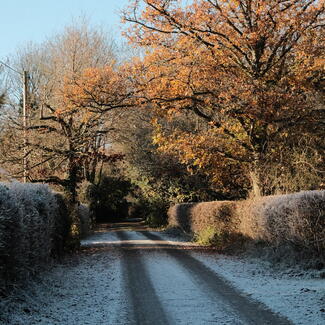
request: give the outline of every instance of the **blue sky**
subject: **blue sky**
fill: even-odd
[[[1,0],[0,5],[1,14],[0,21],[0,60],[15,52],[17,48],[31,41],[37,43],[42,41],[54,34],[61,31],[65,25],[68,25],[72,20],[85,15],[89,20],[91,24],[103,26],[113,33],[116,39],[120,39],[120,18],[118,14],[119,10],[128,4],[129,0]]]

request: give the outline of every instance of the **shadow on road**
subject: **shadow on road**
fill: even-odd
[[[143,219],[139,218],[135,218],[131,219],[127,219],[124,221],[105,223],[101,223],[96,225],[95,228],[95,232],[110,231],[127,231],[125,230],[135,231],[148,230],[148,227]]]
[[[209,322],[224,324],[240,324],[287,325],[291,324],[287,319],[270,311],[265,305],[250,299],[231,285],[222,277],[192,255],[191,251],[201,250],[205,254],[210,252],[217,253],[212,248],[200,246],[183,238],[172,237],[165,233],[148,228],[142,219],[134,219],[116,223],[98,224],[93,234],[82,241],[82,247],[86,254],[100,250],[104,251],[115,250],[120,254],[123,277],[130,307],[135,324],[143,325],[148,324],[177,324],[175,317],[180,317],[184,324],[204,324],[203,319],[209,319]],[[199,293],[198,299],[210,308],[208,312],[197,310],[195,298],[193,301],[193,285]],[[182,283],[182,287],[174,286],[168,287],[170,280],[161,288],[159,283],[164,283],[168,277],[179,278]],[[162,296],[166,290],[175,297],[163,301]],[[177,316],[181,309],[187,310],[191,306],[188,312]],[[173,273],[162,272],[164,268]],[[184,304],[184,295],[183,291],[187,296]],[[176,309],[175,304],[180,306]]]
[[[98,249],[112,249],[116,248],[121,249],[173,249],[187,250],[191,249],[202,250],[208,250],[215,251],[215,249],[210,247],[204,247],[188,240],[175,237],[169,237],[168,239],[159,237],[148,237],[152,234],[164,234],[164,232],[149,228],[142,219],[132,219],[121,222],[109,223],[102,223],[97,225],[93,234],[86,239],[82,241],[82,249],[84,250],[97,248]],[[123,233],[134,234],[130,237],[123,237]]]

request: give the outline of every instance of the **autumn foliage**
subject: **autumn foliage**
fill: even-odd
[[[249,193],[266,194],[323,188],[324,156],[324,55],[325,51],[324,26],[325,15],[324,0],[195,0],[191,1],[171,0],[133,0],[121,14],[125,25],[125,35],[133,46],[140,50],[138,56],[122,62],[102,33],[83,26],[67,28],[64,33],[33,51],[26,53],[22,60],[31,72],[30,108],[31,114],[28,141],[29,180],[47,182],[63,186],[76,200],[78,184],[84,180],[92,183],[102,174],[104,163],[116,161],[123,157],[127,160],[128,168],[122,168],[129,178],[155,201],[163,202],[164,206],[180,197],[182,201],[219,198],[234,199],[246,197]],[[1,161],[5,162],[4,168],[17,177],[22,176],[22,129],[12,128],[12,120],[7,119],[8,126],[2,134],[1,149]],[[113,153],[112,148],[121,148],[124,154]],[[10,146],[11,138],[21,145]]]
[[[131,42],[149,49],[143,60],[138,60],[132,68],[135,87],[141,91],[142,98],[157,112],[157,132],[154,140],[161,150],[175,154],[187,165],[203,169],[216,180],[217,187],[221,188],[223,182],[228,183],[235,177],[237,186],[248,186],[241,175],[254,173],[261,183],[260,168],[268,160],[277,160],[274,154],[283,150],[285,146],[298,147],[298,139],[312,137],[316,147],[322,134],[320,121],[325,112],[320,106],[320,98],[324,73],[324,30],[324,1],[253,1],[249,0],[235,1],[192,1],[187,7],[180,1],[160,1],[148,0],[133,3],[124,13],[124,20],[130,26],[126,34]]]
[[[62,95],[64,102],[64,106],[68,111],[72,109],[84,110],[86,114],[84,117],[85,119],[89,118],[93,115],[114,109],[123,108],[128,107],[132,105],[132,97],[133,93],[128,86],[127,78],[123,72],[122,68],[112,65],[107,65],[102,68],[87,68],[76,78],[66,79],[62,93]]]

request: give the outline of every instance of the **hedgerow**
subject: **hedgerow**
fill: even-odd
[[[0,183],[0,291],[4,290],[8,285],[18,280],[25,279],[35,272],[38,266],[49,261],[53,257],[60,256],[63,252],[65,244],[69,237],[70,229],[70,225],[69,216],[65,202],[63,198],[60,194],[52,192],[47,185],[39,184],[23,184],[15,182],[13,183]]]
[[[237,214],[240,220],[238,227],[239,232],[248,237],[258,241],[264,241],[271,244],[276,247],[284,245],[289,245],[293,247],[321,255],[325,258],[325,191],[305,191],[297,193],[283,195],[267,196],[237,203]]]
[[[222,241],[227,239],[228,245],[237,244],[228,240],[246,239],[248,241],[258,243],[264,243],[275,251],[281,251],[281,247],[286,247],[287,251],[291,249],[301,253],[308,257],[318,257],[325,262],[325,191],[306,191],[292,194],[261,197],[242,201],[222,201],[195,203],[179,204],[171,207],[168,213],[170,226],[175,226],[193,234],[200,242],[221,245],[226,244]]]

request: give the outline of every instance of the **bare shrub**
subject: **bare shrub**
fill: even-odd
[[[287,143],[286,148],[279,149],[274,153],[270,153],[267,160],[258,167],[260,167],[258,180],[259,189],[262,195],[295,193],[304,190],[309,190],[324,189],[324,169],[325,163],[324,154],[321,150],[319,145],[310,139],[302,137],[296,145],[291,148]]]

